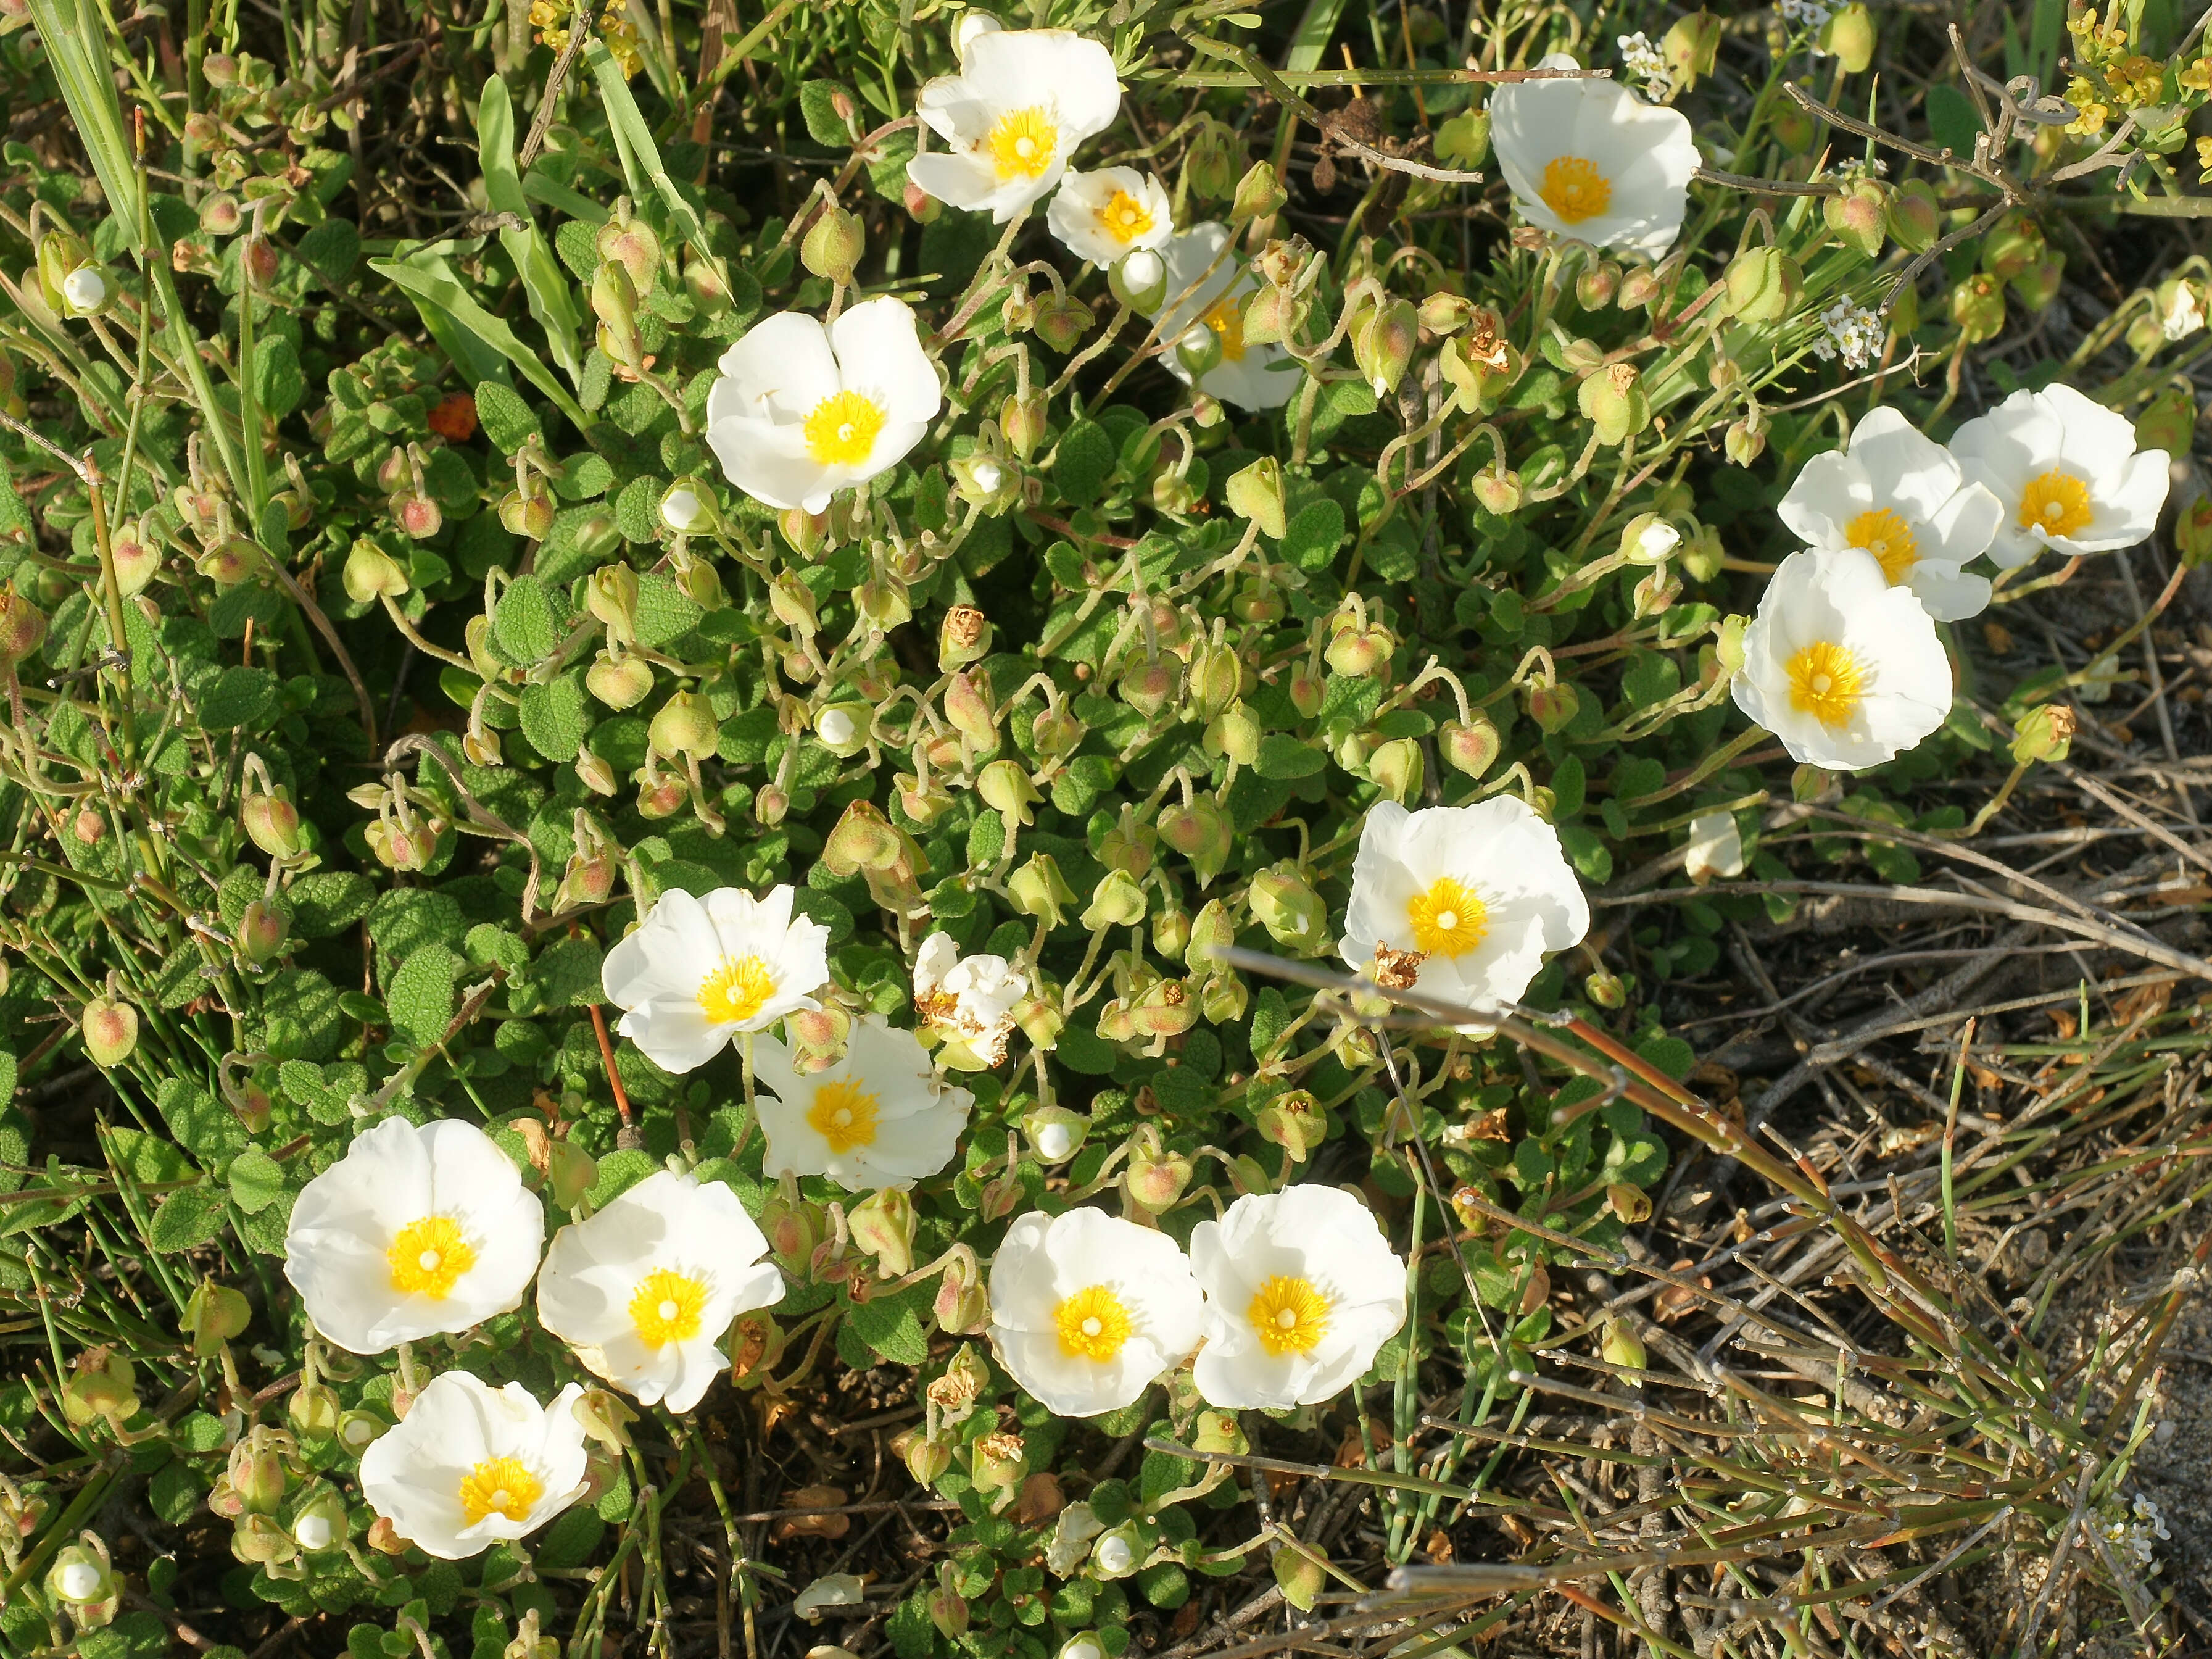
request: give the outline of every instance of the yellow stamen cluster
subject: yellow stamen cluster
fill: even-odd
[[[725,957],[702,982],[696,999],[706,1017],[716,1023],[738,1023],[753,1018],[775,992],[774,974],[758,956],[749,955],[740,958]]]
[[[2056,468],[2031,479],[2025,488],[2018,511],[2018,524],[2024,529],[2039,529],[2047,534],[2062,537],[2073,535],[2090,524],[2094,515],[2087,486],[2082,480]]]
[[[1132,1322],[1127,1309],[1110,1286],[1100,1283],[1080,1290],[1060,1302],[1054,1315],[1061,1352],[1071,1357],[1085,1357],[1102,1363],[1115,1358],[1132,1333]]]
[[[474,1266],[477,1255],[454,1217],[433,1214],[403,1226],[386,1253],[392,1287],[404,1295],[421,1295],[440,1301],[451,1294],[459,1278]]]
[[[880,1108],[879,1098],[849,1080],[821,1084],[815,1091],[814,1101],[805,1114],[807,1122],[829,1144],[834,1154],[842,1155],[855,1148],[871,1145],[876,1141]]]
[[[495,1512],[517,1523],[526,1521],[544,1493],[544,1482],[520,1459],[511,1456],[501,1456],[481,1461],[462,1479],[458,1495],[467,1523],[472,1525]]]
[[[884,410],[862,393],[843,390],[819,402],[805,418],[803,431],[809,454],[820,465],[858,466],[866,460],[887,419]]]
[[[1892,586],[1905,582],[1917,562],[1917,541],[1903,517],[1892,509],[1875,509],[1856,515],[1844,529],[1849,543],[1874,555]]]
[[[1594,162],[1582,156],[1561,156],[1547,162],[1539,193],[1547,205],[1565,223],[1575,225],[1607,211],[1613,189],[1609,180]]]
[[[1261,1345],[1272,1355],[1304,1354],[1316,1347],[1328,1333],[1331,1300],[1306,1278],[1278,1275],[1264,1281],[1249,1305],[1247,1316]]]
[[[1420,954],[1455,959],[1475,948],[1486,934],[1486,909],[1479,894],[1453,877],[1442,877],[1407,902],[1407,920]]]
[[[700,1332],[707,1292],[705,1284],[699,1278],[668,1269],[657,1269],[641,1281],[629,1302],[629,1313],[640,1340],[649,1347],[657,1348],[672,1341],[688,1341]]]
[[[1797,651],[1784,667],[1794,708],[1811,715],[1832,731],[1845,727],[1866,694],[1868,674],[1856,656],[1844,645],[1828,641],[1815,641]]]

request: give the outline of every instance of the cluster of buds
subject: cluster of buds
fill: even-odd
[[[40,297],[57,317],[82,319],[96,316],[108,309],[114,297],[115,285],[111,273],[95,259],[82,237],[67,229],[50,228],[38,240],[36,267]]]
[[[134,1364],[128,1357],[104,1345],[88,1350],[76,1360],[62,1388],[61,1401],[66,1420],[81,1428],[104,1422],[118,1441],[129,1444],[137,1436],[125,1425],[141,1409]]]
[[[823,844],[822,860],[825,869],[840,878],[859,874],[865,879],[872,900],[881,908],[900,918],[917,913],[923,904],[920,877],[930,869],[930,860],[913,836],[892,823],[872,802],[862,797],[849,803]]]
[[[362,832],[372,851],[390,869],[415,872],[427,868],[435,856],[441,839],[452,831],[453,820],[448,805],[395,771],[383,782],[362,784],[348,792],[348,800],[377,816]]]
[[[595,242],[600,262],[592,278],[590,301],[598,322],[597,343],[623,379],[634,382],[642,379],[653,361],[646,352],[638,312],[655,294],[661,274],[662,253],[658,236],[635,212],[627,198],[618,198],[608,222],[599,228]]]
[[[267,556],[258,542],[236,529],[231,500],[205,467],[199,432],[187,439],[187,477],[172,491],[170,505],[199,550],[192,556],[195,570],[226,590],[266,573]],[[149,521],[141,521],[142,532],[149,527]]]

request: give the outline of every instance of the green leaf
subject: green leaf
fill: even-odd
[[[358,229],[349,220],[333,218],[314,227],[301,236],[294,249],[295,257],[333,292],[341,291],[360,260],[362,241]]]
[[[91,0],[31,0],[29,11],[46,56],[67,104],[72,130],[89,156],[107,203],[132,253],[141,250],[139,180],[107,54],[112,29]]]
[[[364,875],[352,871],[314,872],[295,878],[284,891],[293,907],[295,933],[309,939],[329,937],[361,919],[375,899],[375,887]]]
[[[495,74],[484,84],[477,113],[478,156],[489,208],[495,212],[518,215],[532,222],[523,229],[501,229],[499,240],[520,276],[529,311],[544,330],[555,360],[574,384],[580,384],[582,363],[576,340],[580,320],[573,294],[544,235],[532,218],[532,210],[517,171],[514,147],[514,121],[505,82]]]
[[[273,333],[256,339],[253,367],[256,400],[264,415],[280,419],[299,407],[308,388],[296,348],[287,336]]]
[[[1082,420],[1071,426],[1060,441],[1053,471],[1054,483],[1064,499],[1072,505],[1090,505],[1100,497],[1118,462],[1118,451],[1110,435],[1097,422]]]
[[[199,719],[204,730],[227,730],[262,724],[275,711],[279,691],[278,679],[270,669],[234,664],[225,668],[200,701]]]
[[[475,389],[476,406],[480,425],[488,441],[503,454],[513,455],[532,436],[542,436],[542,428],[535,414],[511,387],[495,380],[479,384]]]
[[[1307,571],[1318,572],[1329,569],[1346,534],[1344,508],[1334,500],[1323,498],[1306,505],[1290,519],[1282,544],[1283,557],[1289,562]]]
[[[850,120],[838,113],[836,105],[842,97],[848,108],[857,109],[857,101],[848,88],[833,81],[816,79],[802,82],[799,89],[801,114],[809,136],[815,143],[835,149],[850,149],[854,136]]]
[[[921,1309],[929,1305],[933,1292],[927,1284],[919,1284],[895,1295],[878,1295],[864,1302],[848,1304],[846,1315],[854,1331],[871,1351],[893,1364],[919,1367],[928,1359],[928,1344],[921,1317]]]
[[[635,631],[637,645],[647,650],[657,650],[693,631],[705,613],[688,597],[672,577],[661,572],[648,572],[639,576]]]
[[[156,1106],[176,1142],[204,1165],[217,1162],[246,1144],[246,1131],[229,1110],[188,1079],[172,1076],[156,1091]]]
[[[1947,83],[1929,87],[1926,98],[1926,111],[1929,132],[1936,143],[1966,158],[1972,156],[1977,138],[1984,128],[1973,104],[1960,89]]]
[[[551,595],[543,581],[531,574],[516,576],[500,599],[492,619],[492,635],[502,652],[517,665],[532,665],[551,656],[560,643],[562,620]]]
[[[440,1042],[453,1019],[455,1003],[455,983],[464,966],[458,955],[443,944],[428,943],[418,945],[401,963],[386,990],[386,1004],[394,1028],[420,1047]]]
[[[586,1006],[605,1000],[602,982],[603,952],[597,942],[586,936],[558,941],[543,952],[532,967],[529,975],[547,1007]]]
[[[226,1194],[222,1187],[208,1185],[184,1189],[169,1194],[153,1212],[147,1238],[154,1249],[165,1253],[178,1253],[204,1246],[218,1235],[223,1227]]]
[[[546,683],[525,686],[520,694],[520,716],[522,733],[539,754],[556,764],[574,759],[592,725],[592,709],[583,686],[581,670],[571,670]]]
[[[659,1167],[655,1160],[641,1149],[623,1149],[598,1160],[598,1179],[589,1195],[589,1200],[594,1210],[603,1207],[629,1187],[648,1176]]]
[[[284,1192],[284,1168],[258,1147],[249,1147],[233,1161],[227,1174],[232,1199],[246,1215],[256,1215],[267,1208]]]
[[[1282,733],[1272,733],[1262,738],[1253,768],[1261,778],[1272,779],[1294,779],[1318,774],[1328,764],[1328,753],[1317,743],[1302,740]]]
[[[626,78],[602,39],[595,34],[586,44],[585,56],[599,88],[626,178],[639,173],[653,186],[667,207],[672,219],[700,260],[715,271],[726,271],[726,263],[714,253],[702,221],[688,194],[666,171],[649,125],[630,94]]]
[[[592,424],[576,401],[506,323],[477,303],[443,258],[418,250],[404,259],[371,259],[369,268],[390,279],[410,296],[428,327],[465,371],[486,367],[485,350],[512,364],[581,431]],[[471,377],[479,382],[489,376],[480,371]],[[471,351],[465,342],[472,342],[480,349]]]
[[[110,1162],[115,1169],[139,1184],[155,1184],[185,1180],[193,1173],[192,1166],[182,1152],[165,1139],[133,1128],[115,1125],[106,1130]]]

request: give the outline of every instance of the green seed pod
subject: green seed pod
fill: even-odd
[[[1109,869],[1098,883],[1080,919],[1083,927],[1094,932],[1114,926],[1131,926],[1143,921],[1148,906],[1146,894],[1134,878],[1122,869]]]
[[[1401,297],[1368,309],[1352,332],[1354,360],[1378,399],[1395,391],[1410,365],[1418,341],[1418,321],[1411,302]]]
[[[1232,226],[1240,226],[1254,220],[1271,217],[1281,208],[1287,199],[1286,192],[1271,164],[1264,160],[1255,162],[1237,186],[1229,218]]]
[[[1329,942],[1328,907],[1294,860],[1283,860],[1254,875],[1248,893],[1254,916],[1277,942],[1302,955],[1318,955]]]
[[[1724,301],[1729,314],[1741,322],[1758,327],[1777,323],[1789,317],[1802,290],[1802,271],[1796,261],[1778,247],[1755,244],[1737,253],[1726,269]]]
[[[2056,763],[2066,760],[2070,752],[2070,743],[2076,724],[2075,712],[2070,706],[2061,704],[2045,704],[2032,710],[2019,721],[2010,750],[2014,761],[2023,765],[2036,762]]]
[[[1231,476],[1224,486],[1224,497],[1232,512],[1258,525],[1263,534],[1279,540],[1286,532],[1286,503],[1285,482],[1280,461],[1271,455],[1255,460]]]
[[[1408,737],[1390,740],[1378,746],[1368,758],[1369,775],[1385,796],[1401,804],[1419,795],[1425,775],[1423,752],[1417,740]]]
[[[616,657],[602,650],[585,674],[586,686],[596,698],[617,711],[632,707],[649,695],[654,684],[653,666],[636,656]]]
[[[1008,893],[1020,913],[1045,921],[1049,928],[1061,925],[1076,898],[1060,875],[1056,860],[1048,854],[1035,854],[1008,879]]]
[[[905,1191],[896,1188],[885,1188],[874,1192],[848,1212],[848,1223],[854,1243],[875,1259],[881,1275],[888,1278],[901,1278],[912,1271],[917,1219],[913,1202]]]
[[[1440,162],[1449,167],[1464,170],[1478,169],[1487,157],[1491,148],[1491,117],[1486,108],[1470,108],[1444,121],[1435,131],[1435,151]]]
[[[1877,43],[1877,30],[1864,0],[1848,0],[1848,3],[1838,7],[1821,27],[1819,37],[1820,49],[1836,58],[1844,73],[1854,75],[1863,72],[1869,67]]]
[[[1886,215],[1888,235],[1910,253],[1919,253],[1932,246],[1942,235],[1942,209],[1935,190],[1926,180],[1916,178],[1905,182],[1889,194]]]
[[[47,634],[47,617],[34,603],[17,592],[12,581],[0,588],[0,674],[10,671],[40,648]]]
[[[1034,821],[1030,807],[1042,799],[1024,765],[1013,759],[1001,759],[988,764],[977,778],[976,790],[984,802],[999,812],[1010,835],[1018,826],[1027,826]]]
[[[672,694],[653,717],[648,729],[648,741],[653,752],[666,757],[686,756],[705,760],[714,753],[719,741],[719,726],[705,698],[696,692],[679,691]]]
[[[129,1058],[136,1048],[139,1033],[139,1017],[135,1008],[129,1003],[110,996],[96,997],[85,1005],[81,1020],[81,1033],[87,1056],[102,1070],[112,1070]]]
[[[1823,198],[1823,221],[1837,239],[1869,259],[1879,257],[1886,234],[1889,192],[1875,180],[1863,178],[1849,183],[1840,193]]]
[[[833,204],[826,206],[801,239],[800,262],[810,273],[839,284],[849,284],[853,281],[854,269],[866,251],[865,228],[858,217]]]
[[[1594,423],[1601,442],[1617,446],[1649,425],[1652,415],[1640,372],[1632,363],[1620,361],[1593,372],[1582,381],[1577,397],[1582,415]]]

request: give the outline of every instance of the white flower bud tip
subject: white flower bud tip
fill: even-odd
[[[98,1598],[103,1590],[103,1576],[98,1567],[91,1562],[79,1560],[64,1565],[58,1577],[55,1588],[63,1600],[76,1603],[88,1602]]]
[[[830,708],[823,711],[817,719],[817,732],[823,741],[832,747],[841,747],[854,741],[857,735],[856,724],[850,715],[842,709]]]
[[[1194,354],[1205,351],[1212,337],[1211,331],[1202,322],[1188,328],[1177,341],[1178,347],[1186,351]]]
[[[310,1552],[319,1552],[328,1548],[333,1540],[334,1529],[329,1516],[319,1512],[312,1512],[300,1516],[294,1525],[294,1537],[301,1547]]]
[[[995,461],[987,458],[975,460],[969,470],[976,488],[986,494],[994,493],[1000,487],[1004,479],[1003,468]]]
[[[963,14],[956,27],[954,34],[954,46],[957,58],[963,59],[974,40],[984,34],[1000,30],[1004,27],[1000,19],[989,13],[971,9]]]
[[[79,314],[89,314],[100,309],[106,302],[108,292],[106,280],[98,270],[88,265],[70,273],[64,279],[63,289],[64,297],[70,308]]]
[[[1073,1129],[1066,1124],[1054,1122],[1041,1126],[1035,1139],[1036,1149],[1040,1157],[1046,1162],[1054,1163],[1064,1162],[1077,1150],[1077,1141]],[[1073,1659],[1081,1659],[1081,1656],[1073,1656]]]
[[[1164,279],[1165,271],[1164,263],[1158,253],[1150,249],[1139,249],[1127,256],[1121,267],[1127,285],[1133,290],[1146,290]]]
[[[1102,1539],[1094,1550],[1094,1560],[1100,1570],[1109,1575],[1119,1575],[1129,1571],[1133,1563],[1133,1552],[1127,1540],[1120,1535],[1109,1535]]]
[[[1680,533],[1670,524],[1656,521],[1643,530],[1638,536],[1638,552],[1642,558],[1655,562],[1662,558],[1681,542]]]
[[[338,1437],[348,1449],[356,1451],[363,1449],[377,1437],[379,1431],[376,1424],[367,1418],[351,1417],[341,1423]]]
[[[678,486],[670,490],[663,497],[660,505],[660,514],[665,523],[671,528],[679,533],[688,532],[702,516],[703,506],[695,491],[686,486]]]
[[[1070,1639],[1061,1650],[1058,1659],[1104,1659],[1103,1649],[1097,1638],[1086,1633]]]

